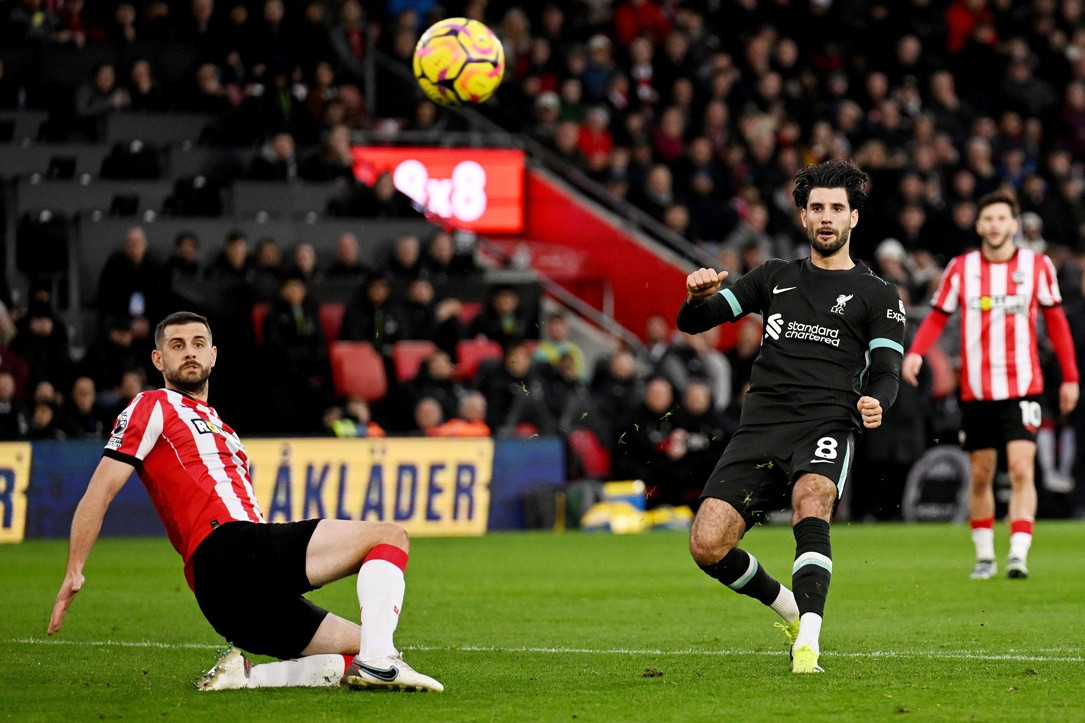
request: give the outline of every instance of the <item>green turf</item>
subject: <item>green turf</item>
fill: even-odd
[[[682,532],[638,535],[513,533],[474,539],[418,539],[413,542],[406,601],[397,640],[408,661],[445,684],[444,694],[405,694],[327,689],[196,692],[191,683],[213,660],[218,641],[184,584],[178,558],[164,538],[100,540],[87,569],[87,585],[71,609],[64,629],[51,640],[44,635],[53,599],[62,576],[66,546],[63,541],[37,541],[0,548],[0,716],[14,720],[155,719],[473,721],[720,720],[723,716],[755,720],[898,720],[905,713],[917,720],[1044,721],[1080,718],[1085,666],[1080,647],[1085,578],[1085,524],[1041,521],[1028,580],[969,581],[972,553],[967,528],[957,525],[836,525],[833,530],[834,574],[822,639],[824,675],[797,677],[789,673],[786,648],[770,611],[706,578],[689,560]],[[777,576],[788,576],[794,543],[786,526],[751,531],[744,544]],[[356,607],[353,581],[342,581],[312,595],[318,602],[346,616]],[[999,549],[1006,548],[1006,530],[997,529]]]

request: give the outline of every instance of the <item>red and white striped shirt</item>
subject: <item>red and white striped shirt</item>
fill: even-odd
[[[172,543],[184,560],[186,577],[191,588],[192,580],[189,561],[198,544],[218,525],[232,520],[266,522],[254,494],[247,456],[239,439],[210,406],[182,393],[167,388],[140,393],[118,417],[103,454],[133,465],[146,488]]]
[[[1053,264],[1047,256],[1020,247],[1010,260],[998,263],[987,261],[978,250],[955,257],[947,267],[932,301],[932,306],[948,315],[961,309],[961,398],[965,401],[1008,399],[1040,394],[1043,386],[1035,327],[1039,307],[1056,307],[1062,302]]]

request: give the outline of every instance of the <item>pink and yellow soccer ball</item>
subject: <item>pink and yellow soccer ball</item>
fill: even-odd
[[[479,21],[463,18],[449,18],[436,23],[426,30],[418,41],[413,58],[413,70],[420,87],[428,98],[439,105],[452,106],[463,106],[481,103],[491,97],[501,82],[505,67],[505,58],[502,45],[491,29]]]

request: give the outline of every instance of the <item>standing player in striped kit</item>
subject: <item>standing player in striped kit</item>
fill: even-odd
[[[51,636],[61,628],[66,612],[85,582],[83,570],[110,503],[135,470],[145,485],[173,545],[183,558],[185,575],[201,609],[216,631],[234,645],[196,685],[201,690],[268,687],[337,685],[442,691],[441,683],[410,668],[393,645],[393,637],[403,600],[409,538],[403,528],[389,523],[318,519],[268,525],[253,492],[247,455],[239,439],[208,404],[208,379],[217,357],[206,318],[190,312],[176,312],[157,325],[152,361],[164,376],[164,388],[139,394],[118,417],[98,466],[74,514],[66,574],[56,600],[48,630]],[[361,626],[315,606],[302,595],[329,582],[356,574]],[[280,658],[281,662],[250,666],[239,649]]]
[[[1035,328],[1038,310],[1042,309],[1045,326],[1055,349],[1063,377],[1059,395],[1060,412],[1065,415],[1075,408],[1079,395],[1079,378],[1073,345],[1053,265],[1047,256],[1014,245],[1019,213],[1015,196],[998,190],[981,198],[976,226],[982,247],[950,260],[931,304],[931,313],[924,319],[902,365],[902,378],[915,386],[924,355],[937,340],[952,313],[961,309],[961,370],[962,448],[971,453],[969,513],[976,558],[972,579],[988,579],[997,572],[994,545],[995,502],[993,488],[999,448],[1004,445],[1011,484],[1009,508],[1010,546],[1007,573],[1010,578],[1027,578],[1027,562],[1037,506],[1034,472],[1037,432],[1042,422],[1040,399],[1043,387]]]

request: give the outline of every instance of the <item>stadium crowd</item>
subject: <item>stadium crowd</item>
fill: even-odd
[[[344,149],[352,129],[435,138],[455,122],[382,65],[366,74],[366,58],[375,48],[406,67],[419,34],[437,18],[464,15],[489,23],[503,42],[508,67],[498,96],[479,111],[548,148],[550,163],[593,179],[616,201],[638,207],[716,258],[717,267],[739,275],[769,257],[796,258],[805,244],[790,195],[792,177],[804,164],[850,156],[871,175],[871,198],[853,242],[854,253],[895,284],[919,319],[947,260],[975,243],[976,200],[995,187],[1012,187],[1023,206],[1021,243],[1049,254],[1055,263],[1080,359],[1085,359],[1085,213],[1085,5],[1053,0],[903,0],[899,2],[839,0],[618,0],[554,0],[528,5],[505,0],[259,1],[213,0],[86,3],[81,0],[1,0],[0,47],[111,46],[123,50],[124,67],[99,66],[68,98],[32,84],[18,68],[0,68],[0,109],[50,109],[48,140],[96,140],[108,114],[171,110],[211,113],[218,119],[204,141],[261,149],[250,166],[237,172],[261,180],[341,180],[369,216],[411,213],[354,181]],[[229,378],[259,380],[265,398],[245,415],[259,431],[343,434],[416,433],[562,434],[570,440],[572,476],[592,450],[578,432],[588,429],[610,456],[614,477],[640,476],[657,489],[656,501],[688,500],[675,478],[700,485],[734,426],[761,328],[748,320],[728,342],[673,334],[669,322],[679,299],[660,299],[659,313],[643,331],[644,349],[621,349],[588,370],[560,315],[546,318],[540,329],[516,316],[515,291],[497,288],[485,309],[470,319],[454,296],[442,298],[440,275],[479,273],[474,258],[438,261],[445,234],[398,245],[387,268],[353,269],[360,291],[346,309],[340,338],[374,340],[390,366],[393,341],[424,337],[437,345],[416,378],[397,383],[371,408],[361,400],[337,398],[327,369],[326,344],[310,290],[341,267],[316,268],[302,246],[283,264],[269,245],[228,237],[213,268],[197,269],[185,246],[213,239],[178,239],[176,256],[159,265],[143,258],[136,228],[103,273],[98,301],[101,336],[74,360],[46,288],[32,288],[26,308],[9,308],[0,323],[6,346],[0,368],[0,424],[5,438],[101,435],[118,408],[146,383],[148,324],[171,304],[170,283],[185,274],[230,280],[243,290],[241,309],[210,309],[222,337],[253,337],[251,368],[228,370]],[[858,467],[897,470],[884,499],[858,500],[859,515],[897,515],[904,474],[925,448],[955,437],[953,350],[949,344],[919,391],[905,387],[883,430],[867,435]],[[1048,479],[1085,478],[1085,461],[1072,466],[1075,440],[1085,440],[1085,413],[1046,429],[1039,452]],[[192,65],[175,84],[165,84],[137,49],[168,41],[196,48]],[[505,352],[467,377],[456,371],[456,343],[477,335],[499,341]],[[244,302],[271,308],[257,333]],[[1078,484],[1076,512],[1085,513],[1085,484]],[[1049,363],[1049,388],[1057,389],[1057,366]],[[289,371],[269,375],[265,357]]]

